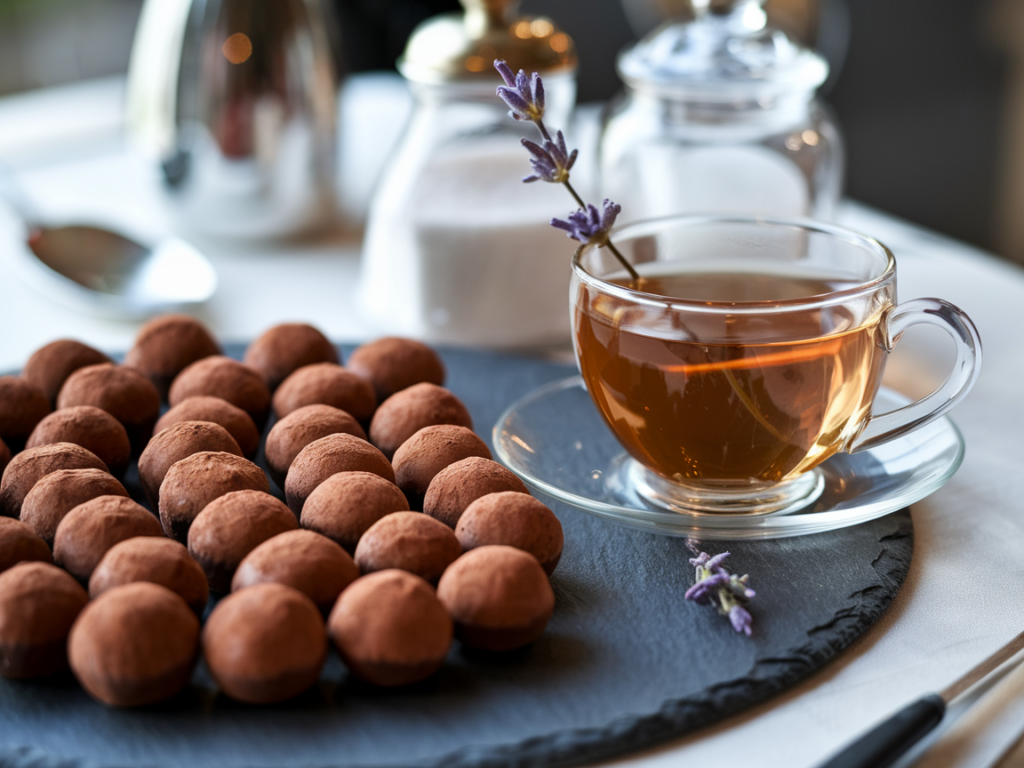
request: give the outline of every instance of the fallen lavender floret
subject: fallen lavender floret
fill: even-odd
[[[731,554],[726,552],[713,556],[697,549],[694,543],[687,541],[687,547],[697,555],[688,561],[696,568],[696,583],[686,591],[684,598],[705,605],[715,605],[719,613],[728,617],[734,629],[749,636],[752,634],[752,617],[742,604],[754,597],[756,593],[747,586],[749,575],[738,576],[730,573],[721,565]]]
[[[618,214],[621,210],[621,206],[606,199],[603,203],[603,210],[599,213],[595,207],[591,204],[586,207],[570,214],[567,221],[555,218],[551,220],[551,225],[567,232],[567,236],[583,243],[594,243],[598,245],[603,245],[608,243],[609,232],[613,225]]]

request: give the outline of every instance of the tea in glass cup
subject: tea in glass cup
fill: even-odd
[[[932,298],[896,305],[895,259],[880,242],[835,226],[802,219],[773,219],[723,215],[674,217],[638,223],[617,231],[613,241],[641,276],[635,283],[608,250],[585,245],[574,256],[572,289],[574,345],[583,380],[602,417],[636,463],[633,480],[638,492],[651,504],[692,513],[747,514],[792,511],[812,503],[823,489],[823,475],[814,469],[834,453],[860,450],[895,438],[943,414],[970,389],[978,373],[981,343],[972,322],[954,306]],[[938,390],[922,400],[882,416],[871,414],[888,355],[906,327],[922,322],[944,327],[957,343],[957,358],[953,374]]]

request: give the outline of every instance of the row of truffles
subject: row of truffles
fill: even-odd
[[[543,632],[555,606],[549,577],[561,557],[564,536],[558,519],[507,469],[493,461],[464,404],[445,387],[445,365],[432,349],[412,340],[385,338],[356,349],[343,368],[337,350],[314,328],[296,323],[274,327],[249,346],[242,363],[228,358],[201,324],[183,316],[164,316],[145,325],[122,366],[79,342],[57,341],[34,353],[21,376],[0,379],[0,676],[29,679],[70,667],[88,693],[113,706],[138,706],[166,699],[187,685],[200,652],[225,694],[249,703],[281,702],[316,682],[331,643],[355,677],[377,685],[398,686],[422,680],[442,666],[454,637],[471,647],[500,652],[529,644]],[[130,497],[122,481],[134,456],[143,495],[157,515]],[[254,462],[271,410],[276,418],[265,439],[266,473]],[[223,596],[200,625],[211,592]],[[271,478],[286,501],[271,494]],[[171,406],[160,416],[161,398]]]

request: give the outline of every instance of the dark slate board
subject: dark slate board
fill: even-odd
[[[238,704],[218,694],[202,662],[189,689],[160,706],[134,711],[112,710],[90,700],[68,674],[34,682],[0,681],[0,765],[39,768],[63,766],[255,766],[517,766],[526,767],[579,765],[636,750],[692,731],[778,694],[826,663],[868,628],[890,604],[909,568],[914,535],[908,510],[833,533],[763,542],[738,542],[730,547],[732,569],[752,575],[754,637],[740,636],[712,610],[682,600],[693,578],[684,541],[615,526],[556,504],[566,535],[565,554],[553,578],[557,599],[556,612],[544,636],[528,648],[500,656],[486,656],[454,647],[444,668],[429,681],[406,690],[376,690],[349,679],[341,661],[332,653],[318,686],[290,703],[256,708]],[[464,351],[446,351],[450,386],[468,405],[480,434],[489,439],[489,428],[508,405],[538,385],[573,372],[568,367],[531,359]],[[718,541],[708,551],[723,551]]]

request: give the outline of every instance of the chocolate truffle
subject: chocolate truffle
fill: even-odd
[[[137,334],[134,345],[125,357],[124,365],[138,370],[151,380],[162,397],[166,397],[169,387],[177,375],[192,363],[210,356],[219,355],[221,351],[219,346],[205,326],[193,318],[185,315],[170,314],[157,317],[144,324]]]
[[[58,525],[54,539],[54,561],[82,582],[87,583],[97,565],[110,548],[119,542],[138,536],[163,536],[159,522],[155,516],[130,498],[109,495],[95,498],[72,509]]]
[[[394,472],[391,465],[381,452],[367,442],[349,434],[340,433],[329,435],[314,441],[301,450],[292,463],[285,480],[285,489],[288,505],[299,516],[309,494],[328,477],[339,472],[364,471],[379,475],[390,482],[394,482]]]
[[[100,364],[80,368],[70,375],[64,384],[57,399],[57,408],[61,409],[85,405],[94,406],[108,412],[124,426],[134,451],[139,452],[145,447],[159,414],[160,406],[160,395],[150,380],[134,369],[110,364]]]
[[[323,618],[313,602],[299,591],[281,584],[270,583],[253,586],[225,597],[211,613],[202,634],[203,650],[211,674],[226,695],[240,701],[259,704],[283,701],[303,692],[315,683],[326,658],[327,641]]]
[[[66,669],[68,665],[67,645],[69,633],[76,619],[89,601],[85,591],[70,575],[53,565],[39,562],[23,562],[0,574],[0,673],[3,677],[20,679],[37,677]]]
[[[497,544],[477,548],[463,555],[444,573],[438,585],[437,595],[454,620],[456,637],[467,646],[494,651],[510,650],[528,644],[542,633],[553,612],[555,597],[548,578],[535,558],[519,549]]]
[[[52,342],[36,350],[28,360],[21,374],[23,378],[43,390],[50,402],[55,405],[60,390],[67,378],[78,369],[87,366],[113,362],[108,356],[93,348],[75,340],[65,339]]]
[[[232,492],[240,491],[269,492],[269,484],[265,474],[257,465],[241,457],[222,452],[209,452],[203,451],[192,455],[174,464],[168,472],[161,486],[159,508],[160,519],[165,534],[183,543],[188,541],[189,529],[200,512],[214,500]]]
[[[395,452],[392,462],[396,478],[396,483],[406,495],[412,509],[422,510],[425,494],[433,478],[442,470],[456,462],[469,457],[491,458],[491,454],[486,444],[469,428],[452,425],[433,425],[419,430],[402,444]]]
[[[479,457],[470,457],[454,463],[437,473],[428,487],[423,504],[423,512],[440,520],[454,529],[466,507],[475,500],[487,494],[504,491],[529,492],[526,486],[518,476],[497,462]]]
[[[23,500],[38,481],[48,474],[63,469],[85,469],[89,468],[107,471],[106,465],[94,454],[80,446],[69,443],[58,443],[25,450],[13,458],[7,467],[0,482],[0,514],[11,517],[19,517]]]
[[[318,363],[329,363],[338,364],[340,360],[337,350],[321,332],[310,325],[298,323],[285,323],[272,327],[250,344],[245,353],[243,362],[261,375],[270,390],[274,391],[292,373],[302,367]]]
[[[400,391],[386,400],[377,410],[371,422],[369,430],[370,442],[377,446],[389,459],[399,446],[424,427],[442,424],[450,424],[472,428],[472,420],[463,403],[447,389],[430,383],[420,383]]]
[[[362,423],[368,423],[377,405],[377,399],[369,382],[339,365],[331,363],[318,363],[298,369],[284,380],[273,396],[273,407],[277,418],[281,419],[303,406],[318,404],[330,405],[346,412]]]
[[[158,506],[161,486],[168,471],[175,463],[196,453],[210,451],[223,452],[242,457],[242,451],[237,442],[224,427],[212,422],[187,421],[175,424],[156,434],[139,457],[138,465],[140,482],[147,498],[152,505]]]
[[[169,402],[172,408],[191,396],[210,395],[220,397],[247,412],[260,430],[265,424],[270,406],[271,396],[266,384],[257,372],[238,361],[224,356],[214,356],[197,361],[181,372],[170,387]]]
[[[89,596],[94,599],[113,588],[136,582],[146,582],[158,584],[179,595],[197,616],[201,616],[207,603],[209,592],[206,576],[199,564],[190,556],[185,546],[173,540],[143,535],[122,541],[110,548],[100,561],[89,580]]]
[[[328,632],[346,665],[356,677],[376,685],[399,686],[414,683],[429,677],[443,664],[453,640],[453,621],[429,584],[413,574],[393,569],[370,574],[360,579],[342,593],[329,617]]]
[[[33,561],[52,563],[52,556],[46,542],[26,523],[10,518],[0,517],[0,572],[5,571],[20,562]]]
[[[336,543],[321,535],[308,530],[292,530],[277,535],[254,548],[241,562],[232,580],[231,587],[232,592],[263,583],[279,583],[295,588],[311,599],[324,614],[329,612],[342,591],[361,575],[351,556]]]
[[[461,555],[461,548],[452,530],[437,520],[417,512],[396,512],[382,518],[368,529],[357,545],[354,558],[361,571],[367,573],[395,568],[413,573],[435,585],[445,569]]]
[[[82,612],[72,628],[68,642],[68,655],[72,671],[85,690],[100,702],[119,707],[136,707],[163,701],[182,690],[190,679],[199,651],[200,621],[180,596],[160,585],[146,582],[137,582],[113,588],[93,600]]]
[[[121,496],[128,499],[128,494],[123,485],[110,474],[98,469],[67,469],[50,473],[40,479],[26,496],[22,505],[20,519],[27,524],[52,548],[58,525],[68,513],[77,506],[100,496]]]
[[[366,440],[367,436],[362,427],[349,413],[329,405],[316,404],[299,408],[274,424],[267,436],[265,454],[268,470],[277,485],[283,490],[287,473],[294,459],[303,448],[314,441],[331,434],[344,433]]]
[[[111,474],[123,480],[130,459],[131,447],[128,435],[123,425],[109,413],[93,406],[75,406],[56,411],[40,421],[28,439],[25,447],[30,448],[61,442],[75,443],[92,452],[106,464]]]
[[[351,355],[346,365],[348,369],[368,380],[372,383],[379,402],[383,401],[394,393],[419,383],[444,384],[446,375],[445,366],[435,351],[423,343],[406,338],[386,337],[358,347]]]
[[[548,507],[528,494],[506,491],[486,495],[470,504],[461,517],[454,532],[465,552],[486,545],[508,545],[524,551],[535,556],[548,576],[553,572],[561,557],[563,545],[563,531],[559,520]]]
[[[336,542],[350,553],[354,553],[359,540],[372,525],[385,516],[394,512],[409,511],[407,499],[398,487],[378,475],[366,472],[351,471],[334,474],[321,483],[308,497],[302,509],[300,521],[301,526],[326,536]]]
[[[11,454],[10,450],[4,441],[0,438],[0,478],[5,470],[11,459]]]
[[[23,378],[12,376],[0,376],[0,438],[15,451],[22,447],[37,424],[51,412],[50,402],[43,390]]]
[[[252,419],[246,412],[219,397],[207,396],[197,396],[188,398],[169,410],[159,419],[154,428],[154,435],[176,424],[187,421],[200,421],[218,424],[228,431],[235,440],[246,458],[252,459],[258,451],[260,440],[260,433]]]
[[[212,592],[230,592],[232,579],[239,565],[246,556],[259,545],[278,534],[298,528],[296,518],[282,502],[267,493],[250,490],[243,490],[229,493],[216,499],[206,506],[195,519],[188,533],[188,550],[205,571]]]

